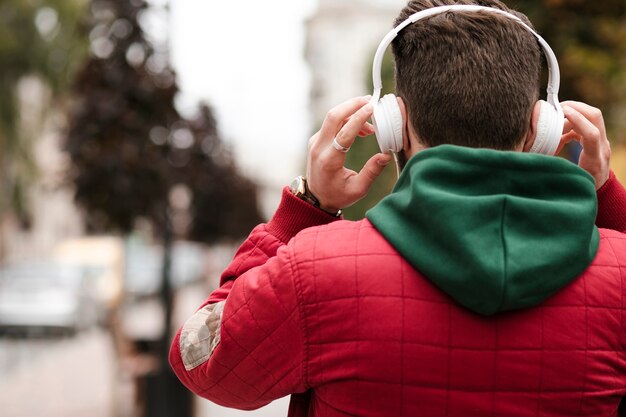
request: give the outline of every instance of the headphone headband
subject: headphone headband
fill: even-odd
[[[555,55],[553,51],[546,41],[529,26],[516,16],[500,9],[476,5],[449,5],[429,8],[413,14],[389,32],[382,40],[377,49],[373,63],[373,79],[374,91],[371,103],[377,103],[380,98],[382,87],[381,70],[384,53],[398,33],[407,26],[419,20],[450,11],[459,12],[484,12],[498,14],[505,16],[517,22],[536,37],[544,52],[548,67],[549,74],[547,88],[547,102],[555,108],[558,112],[562,112],[558,99],[558,94],[560,83],[560,75],[558,63]]]

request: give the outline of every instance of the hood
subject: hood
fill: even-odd
[[[374,226],[403,257],[431,281],[465,307],[484,315],[537,305],[573,280],[585,270],[594,258],[599,244],[599,233],[594,224],[597,210],[597,201],[594,180],[588,173],[565,159],[541,155],[443,145],[422,151],[408,162],[392,192],[366,214]]]

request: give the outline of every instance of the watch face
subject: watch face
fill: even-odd
[[[289,187],[290,191],[295,194],[296,189],[297,191],[297,186],[298,178],[295,178],[291,183]]]
[[[297,176],[292,182],[290,186],[290,189],[293,194],[298,196],[303,194],[304,192],[303,180],[302,176]]]

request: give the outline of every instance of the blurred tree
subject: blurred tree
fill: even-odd
[[[607,0],[591,2],[580,0],[518,0],[514,2],[505,0],[506,3],[527,14],[537,30],[553,48],[558,58],[561,72],[561,85],[559,96],[562,100],[577,100],[586,102],[603,110],[610,137],[615,144],[626,139],[626,75],[626,2],[622,0]]]
[[[145,416],[185,416],[191,413],[189,393],[174,377],[167,362],[167,354],[169,350],[172,307],[172,292],[169,279],[172,241],[176,235],[212,243],[220,238],[239,238],[245,236],[261,220],[258,210],[255,184],[240,175],[228,150],[217,134],[216,122],[209,108],[203,104],[193,118],[183,118],[174,105],[178,89],[165,42],[154,42],[143,28],[152,26],[153,31],[160,33],[167,29],[167,22],[158,20],[156,13],[168,14],[166,10],[150,7],[142,0],[121,1],[92,0],[89,37],[91,42],[91,56],[79,73],[74,86],[75,100],[72,107],[66,147],[73,165],[71,176],[75,186],[77,203],[84,207],[88,229],[95,232],[114,231],[125,233],[131,232],[138,218],[150,220],[164,247],[161,299],[165,309],[164,333],[156,345],[161,365],[155,376],[147,376]]]
[[[230,153],[217,135],[216,123],[208,106],[202,106],[195,118],[188,120],[180,115],[174,104],[178,89],[173,71],[169,66],[167,52],[149,41],[140,25],[149,12],[143,1],[117,2],[93,0],[90,37],[92,56],[78,74],[74,87],[76,98],[72,107],[67,146],[73,165],[72,177],[75,184],[77,202],[85,208],[88,229],[92,231],[116,230],[125,233],[131,231],[137,218],[149,218],[161,231],[165,226],[165,208],[169,206],[168,196],[175,186],[183,184],[190,196],[192,220],[187,233],[194,239],[209,241],[222,237],[242,238],[260,219],[257,209],[255,185],[238,174]]]
[[[583,101],[603,110],[612,143],[626,142],[626,53],[626,2],[622,0],[607,0],[600,2],[577,0],[503,0],[510,6],[527,14],[537,30],[553,48],[559,60],[561,75],[560,99]],[[390,165],[376,182],[367,196],[351,207],[344,210],[345,217],[349,219],[360,219],[365,216],[365,212],[391,191],[396,179],[395,169]],[[359,170],[370,156],[379,151],[374,137],[359,138],[348,154],[346,165],[352,169]],[[394,91],[393,62],[388,49],[383,66],[382,73],[384,94]],[[367,60],[367,91],[372,91],[371,76],[371,60]]]
[[[36,169],[32,156],[32,145],[34,138],[28,134],[37,133],[36,129],[24,130],[19,127],[20,116],[18,96],[18,87],[23,79],[28,76],[35,76],[48,85],[57,99],[64,92],[76,68],[76,64],[84,55],[86,44],[84,38],[79,35],[78,28],[84,5],[84,0],[3,0],[0,4],[0,224],[9,213],[14,214],[23,226],[29,225],[29,218],[26,191],[36,177]],[[0,259],[2,255],[2,246],[0,242]]]

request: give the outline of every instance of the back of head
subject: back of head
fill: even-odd
[[[413,23],[400,32],[392,44],[396,65],[396,87],[398,95],[402,96],[408,108],[411,123],[422,143],[430,147],[444,144],[510,150],[519,145],[528,129],[534,104],[538,99],[541,58],[540,48],[535,37],[518,23],[506,17],[489,13],[468,13],[448,12]],[[432,7],[454,4],[473,4],[497,8],[516,15],[532,27],[526,16],[511,10],[498,0],[411,0],[396,19],[396,26],[414,13]]]

